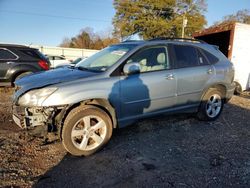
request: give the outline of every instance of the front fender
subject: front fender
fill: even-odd
[[[64,105],[75,104],[86,100],[93,99],[108,99],[106,100],[117,98],[118,94],[117,93],[113,91],[113,92],[105,90],[91,90],[93,91],[89,91],[75,92],[69,95],[68,95],[65,93],[56,92],[49,96],[42,104],[42,106],[57,106]]]
[[[43,101],[42,106],[50,106],[67,105],[79,103],[79,102],[91,99],[104,99],[108,100],[111,104],[115,105],[119,99],[120,82],[118,77],[113,77],[109,78],[104,78],[97,80],[87,81],[82,83],[80,82],[75,83],[69,82],[66,84],[63,83],[58,85],[53,86],[58,88],[58,89],[46,99]]]

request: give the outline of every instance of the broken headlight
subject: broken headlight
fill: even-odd
[[[19,105],[24,106],[42,106],[42,104],[45,100],[48,97],[58,89],[56,88],[42,88],[44,89],[40,89],[32,90],[26,93],[19,98],[18,103]]]

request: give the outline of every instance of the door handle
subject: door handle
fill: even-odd
[[[173,74],[169,74],[164,78],[168,80],[173,80],[174,79],[174,75]]]
[[[207,70],[208,75],[209,74],[212,74],[213,72],[213,70],[211,68]]]
[[[14,62],[7,62],[8,65],[14,64]]]

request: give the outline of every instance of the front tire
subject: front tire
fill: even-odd
[[[94,106],[86,105],[88,106],[80,106],[72,110],[68,115],[65,120],[62,130],[62,141],[63,145],[67,151],[73,155],[78,156],[87,156],[92,154],[96,152],[104,146],[110,139],[112,135],[112,122],[108,114],[104,111]]]
[[[210,88],[206,93],[203,98],[200,105],[199,110],[197,115],[200,120],[207,121],[212,121],[217,119],[221,113],[223,109],[225,99],[222,93],[219,89],[214,88]]]

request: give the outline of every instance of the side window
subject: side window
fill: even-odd
[[[17,59],[17,56],[12,53],[8,50],[4,49],[0,49],[0,60],[13,60]]]
[[[210,63],[210,64],[214,64],[218,62],[219,60],[219,59],[210,53],[205,50],[202,50],[202,51],[205,55]]]
[[[50,60],[54,60],[53,56],[46,56],[46,58]]]
[[[176,68],[181,68],[188,67],[197,66],[199,65],[198,54],[196,48],[192,47],[193,46],[177,45],[173,45],[173,52],[175,56],[175,60]]]
[[[209,65],[209,63],[206,57],[198,50],[198,57],[199,65]]]
[[[53,57],[56,59],[54,60],[64,60],[65,58],[58,56]]]
[[[153,47],[144,49],[140,51],[135,54],[128,60],[127,59],[127,63],[136,62],[138,62],[141,66],[141,72],[146,72],[162,70],[166,69],[170,69],[170,66],[168,58],[167,48],[162,46],[158,47]]]

